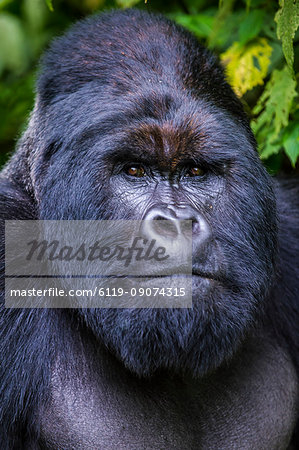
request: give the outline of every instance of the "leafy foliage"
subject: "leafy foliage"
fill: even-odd
[[[287,67],[285,67],[281,70],[274,70],[269,81],[266,86],[265,89],[253,111],[258,117],[253,126],[255,133],[263,137],[263,144],[260,149],[262,158],[268,158],[272,153],[277,153],[280,149],[283,134],[281,134],[284,128],[288,126],[289,118],[294,100],[297,95],[295,88],[297,83],[292,77]],[[294,151],[293,149],[292,163],[294,164]],[[299,157],[299,146],[297,152]]]
[[[261,157],[272,171],[277,171],[283,163],[284,170],[294,170],[299,156],[299,109],[298,105],[299,55],[299,0],[279,0],[271,2],[266,0],[197,0],[95,0],[0,0],[0,137],[1,147],[6,153],[12,150],[15,144],[15,138],[24,127],[33,104],[34,75],[38,58],[51,37],[61,33],[73,21],[89,13],[102,9],[136,7],[149,10],[162,12],[190,30],[205,44],[218,54],[226,69],[227,78],[252,118],[252,125],[258,144]]]

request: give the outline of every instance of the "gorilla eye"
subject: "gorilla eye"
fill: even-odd
[[[193,166],[195,167],[191,167],[186,171],[185,176],[189,177],[193,177],[200,176],[204,175],[205,171],[201,168],[197,166]]]
[[[125,170],[126,174],[131,176],[134,177],[140,178],[145,176],[145,170],[143,166],[136,165],[132,165],[125,168]]]

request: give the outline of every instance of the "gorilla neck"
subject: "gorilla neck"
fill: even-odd
[[[289,442],[295,419],[295,405],[298,392],[296,377],[292,364],[282,349],[274,347],[265,335],[249,339],[242,350],[227,364],[208,376],[198,379],[174,376],[170,373],[162,372],[149,379],[140,379],[126,370],[122,364],[95,342],[92,338],[72,333],[71,343],[67,346],[69,354],[58,357],[51,381],[51,396],[46,408],[40,413],[41,429],[41,443],[47,448],[99,448],[112,449],[119,445],[126,448],[171,448],[175,450],[195,448],[241,448],[285,449]]]

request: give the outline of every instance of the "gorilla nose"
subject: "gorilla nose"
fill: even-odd
[[[193,208],[188,206],[184,207],[164,206],[166,207],[155,207],[148,211],[143,220],[141,226],[141,233],[145,238],[150,240],[154,239],[161,245],[167,247],[175,242],[183,244],[185,240],[192,240],[196,247],[205,241],[208,237],[210,233],[208,224],[201,214]]]

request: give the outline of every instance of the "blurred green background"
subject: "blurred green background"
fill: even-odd
[[[291,0],[245,0],[241,1],[227,0],[175,0],[169,1],[147,0],[59,0],[0,0],[0,165],[3,165],[15,147],[16,141],[24,129],[34,102],[34,89],[39,57],[54,36],[60,35],[72,22],[96,11],[118,8],[134,7],[163,13],[189,29],[206,45],[217,53],[225,67],[228,80],[244,104],[257,139],[260,155],[270,172],[299,173],[297,160],[299,156],[299,104],[298,100],[299,58],[299,2]]]

